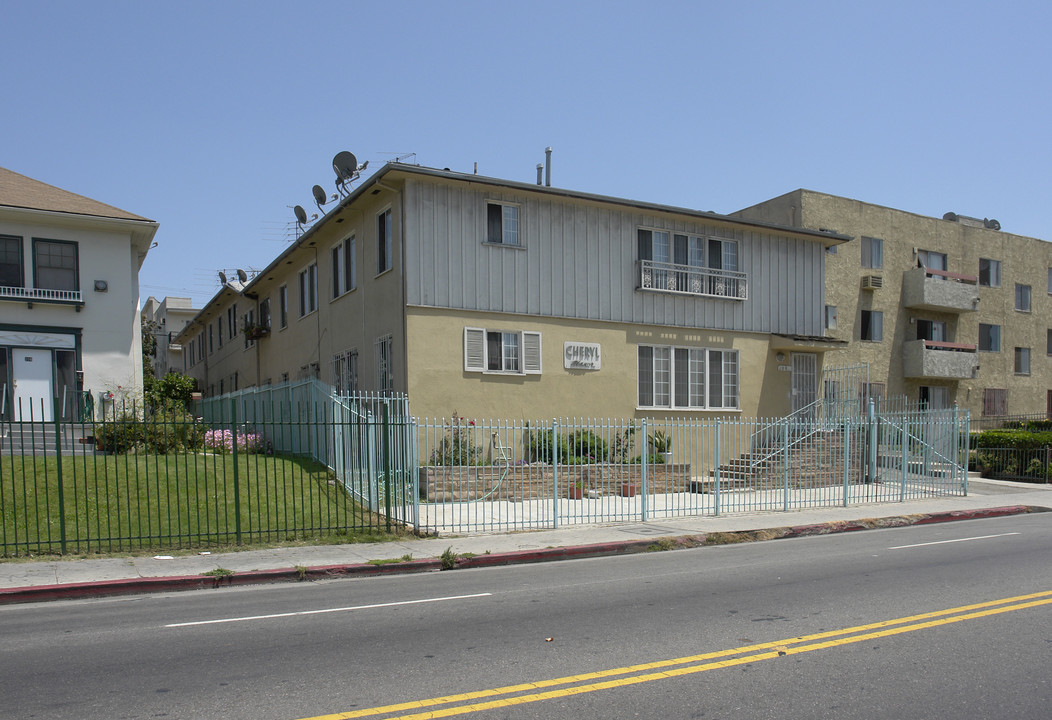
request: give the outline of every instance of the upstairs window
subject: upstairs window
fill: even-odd
[[[943,342],[947,341],[947,330],[945,321],[936,321],[921,319],[916,320],[917,334],[917,339],[930,340],[930,341]]]
[[[1022,312],[1031,312],[1031,288],[1029,285],[1015,284],[1015,310]]]
[[[279,298],[279,327],[283,329],[288,325],[288,290],[287,285],[280,286],[278,294]]]
[[[837,330],[837,306],[831,305],[825,305],[825,328],[828,330]]]
[[[268,329],[271,327],[271,321],[270,300],[269,297],[262,299],[259,306],[260,324],[261,326]]]
[[[34,283],[36,288],[58,290],[79,291],[78,262],[78,248],[76,243],[65,241],[33,239]]]
[[[519,374],[541,374],[541,334],[536,332],[493,330],[465,327],[464,341],[465,371],[472,372]]]
[[[875,342],[881,342],[883,338],[883,313],[880,311],[862,310],[860,317],[860,340]]]
[[[391,225],[392,217],[391,210],[389,209],[377,215],[378,260],[377,273],[378,275],[392,268],[392,230]]]
[[[883,240],[880,238],[867,237],[863,236],[861,239],[861,266],[864,268],[879,269],[883,267]]]
[[[1030,375],[1030,348],[1026,347],[1016,347],[1014,353],[1014,373],[1018,375]]]
[[[317,264],[313,263],[299,273],[299,283],[300,317],[303,317],[313,312],[317,309],[318,298],[317,285]]]
[[[356,246],[355,237],[350,237],[332,248],[331,253],[332,279],[332,295],[334,299],[356,288],[356,260],[355,256]]]
[[[487,206],[487,229],[486,238],[489,243],[517,246],[521,246],[520,234],[519,209],[517,205],[489,202]]]
[[[979,323],[979,337],[978,348],[980,351],[993,352],[1001,352],[1001,325]]]
[[[921,265],[929,270],[948,271],[947,256],[945,253],[940,253],[921,249],[918,253],[918,259]]]
[[[221,348],[223,344],[223,319],[221,315],[217,319],[217,329],[218,343],[218,347]]]
[[[24,279],[21,237],[0,235],[0,287],[15,287],[20,288],[24,287]]]
[[[232,339],[236,336],[238,331],[237,320],[237,307],[236,303],[228,308],[227,312],[228,334],[228,339]]]
[[[979,263],[979,277],[978,281],[980,286],[991,287],[1001,287],[1001,262],[998,260],[980,258]]]

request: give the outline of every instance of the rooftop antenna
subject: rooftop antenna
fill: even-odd
[[[336,175],[336,185],[341,195],[347,196],[348,192],[346,185],[351,182],[359,178],[361,171],[366,169],[368,165],[368,161],[359,165],[354,154],[348,151],[340,151],[333,159],[333,169]]]
[[[312,190],[315,202],[320,212],[323,212],[323,206],[331,200],[335,200],[338,196],[337,194],[333,194],[331,198],[328,197],[324,189],[319,185],[313,185]]]
[[[248,278],[246,272],[242,269],[237,269],[236,272],[239,281],[243,284],[247,282]]]
[[[219,271],[218,275],[220,281],[222,285],[226,285],[227,283],[227,278],[226,274],[222,271]]]

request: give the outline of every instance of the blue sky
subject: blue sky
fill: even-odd
[[[156,243],[141,272],[142,296],[189,295],[198,307],[218,289],[217,270],[262,268],[284,248],[292,204],[312,208],[311,185],[332,186],[331,158],[346,149],[375,169],[400,154],[413,153],[420,165],[461,170],[532,183],[546,146],[553,146],[553,186],[727,213],[802,186],[932,216],[949,212],[998,219],[1006,231],[1052,240],[1050,201],[1052,74],[1047,37],[1052,25],[1049,2],[634,2],[60,2],[9,2],[3,10],[4,51],[0,66],[0,166],[159,221]]]

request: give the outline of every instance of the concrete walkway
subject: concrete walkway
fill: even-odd
[[[89,559],[0,560],[0,604],[64,598],[163,591],[255,583],[442,570],[441,555],[449,548],[460,557],[456,567],[508,564],[702,545],[710,533],[748,532],[748,539],[763,539],[1048,510],[1052,508],[1052,486],[972,478],[968,496],[770,513],[735,514],[718,517],[687,517],[639,523],[569,526],[555,530],[408,539],[393,542],[277,548],[228,552]],[[234,574],[202,575],[220,567]],[[380,560],[400,560],[390,564],[376,564]],[[877,524],[866,519],[887,518]]]

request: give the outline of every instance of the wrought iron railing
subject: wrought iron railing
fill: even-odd
[[[744,300],[748,297],[747,275],[743,272],[706,268],[647,260],[642,260],[639,264],[639,287],[643,289],[684,294]]]

